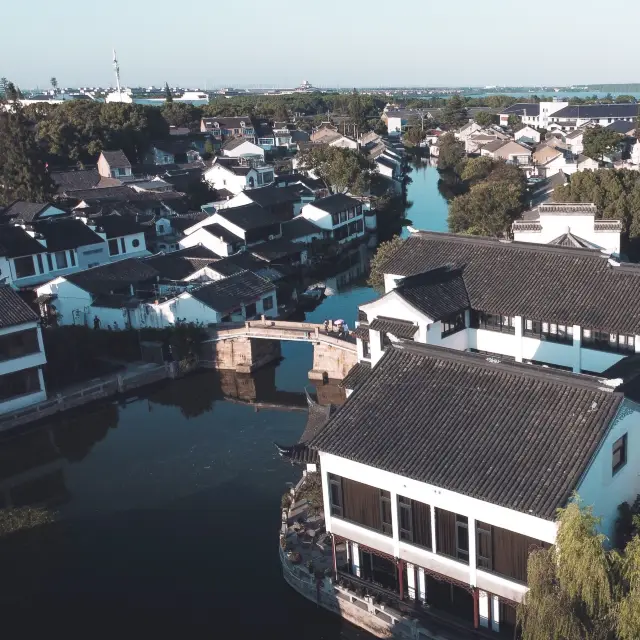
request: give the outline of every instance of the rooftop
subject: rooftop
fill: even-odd
[[[74,249],[84,246],[104,243],[103,238],[96,233],[80,220],[71,218],[38,222],[35,226],[35,231],[43,236],[46,241],[46,247],[47,251],[52,252]]]
[[[58,188],[58,193],[69,191],[83,190],[90,189],[97,187],[100,182],[101,178],[96,167],[92,169],[60,171],[51,172],[51,178]]]
[[[418,232],[409,237],[383,267],[384,273],[400,276],[413,276],[445,265],[460,268],[472,309],[490,313],[528,318],[634,335],[640,333],[640,269],[635,265],[612,266],[604,255],[594,252],[550,245],[515,242],[503,242],[498,239],[430,232]]]
[[[0,255],[9,258],[14,258],[46,252],[46,248],[34,238],[28,234],[26,230],[21,227],[10,224],[0,225]]]
[[[12,220],[19,222],[29,223],[34,221],[39,215],[52,205],[48,203],[38,203],[22,201],[15,201],[0,211],[3,218],[7,220]]]
[[[207,306],[221,313],[227,312],[239,307],[242,302],[252,302],[257,298],[275,289],[273,283],[249,271],[243,271],[235,275],[205,285],[197,289],[190,291],[190,295]]]
[[[582,376],[520,364],[499,362],[480,355],[423,345],[403,343],[388,347],[384,357],[310,445],[316,449],[488,502],[546,519],[553,519],[557,508],[565,504],[600,444],[623,399],[623,394],[603,389],[598,381]]]
[[[38,322],[38,316],[32,308],[8,285],[2,285],[0,288],[0,328],[6,328],[26,323]]]
[[[244,230],[257,229],[276,224],[280,224],[280,219],[257,204],[250,204],[238,207],[226,208],[216,211],[216,214],[235,225]]]
[[[102,155],[107,162],[110,168],[131,168],[131,164],[124,152],[120,149],[116,150],[102,151]]]
[[[108,239],[120,237],[144,232],[144,228],[132,217],[119,215],[114,213],[114,214],[99,216],[90,219],[89,223],[95,225],[98,231],[104,232]]]
[[[171,280],[178,281],[187,278],[204,267],[218,259],[217,255],[202,245],[196,246],[164,254],[155,255],[144,259],[146,263],[158,271],[161,277]]]
[[[579,118],[583,119],[592,118],[637,118],[639,106],[635,103],[624,103],[620,104],[603,104],[581,105],[570,105],[550,115],[551,118]]]
[[[138,258],[130,258],[91,268],[64,276],[64,279],[86,291],[95,294],[108,294],[124,286],[157,279],[160,274],[155,268]]]
[[[323,198],[322,198],[311,203],[313,206],[330,214],[338,213],[357,206],[361,204],[360,201],[345,194],[336,194]]]

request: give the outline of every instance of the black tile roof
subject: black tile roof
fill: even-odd
[[[441,267],[418,275],[406,277],[400,282],[395,291],[401,297],[433,320],[441,320],[466,309],[470,309],[470,303],[461,269],[452,269],[448,267]]]
[[[102,155],[107,162],[110,168],[131,168],[131,164],[124,152],[120,149],[118,150],[102,151]]]
[[[134,200],[138,194],[130,188],[126,186],[115,186],[112,187],[85,189],[67,192],[69,197],[89,203],[96,201],[103,202],[125,202],[129,200]]]
[[[62,171],[51,172],[51,177],[54,183],[58,188],[58,193],[62,193],[68,191],[85,190],[94,188],[100,183],[101,177],[96,167],[90,169]]]
[[[390,347],[365,382],[357,389],[311,444],[313,448],[488,502],[546,519],[553,519],[557,509],[566,503],[603,439],[623,399],[622,394],[603,389],[598,381],[582,376],[525,365],[491,361],[484,356],[425,345],[405,343]]]
[[[242,137],[230,137],[222,145],[221,149],[226,150],[232,150],[238,147],[247,142],[253,144],[249,139]]]
[[[310,194],[310,190],[302,185],[293,185],[285,187],[277,187],[272,185],[243,192],[249,199],[263,207],[269,207],[283,204],[296,203],[301,201],[302,194]]]
[[[0,225],[0,255],[9,258],[14,258],[46,252],[46,248],[30,235],[21,227],[8,224],[6,225]]]
[[[161,275],[158,271],[143,260],[136,258],[125,259],[63,276],[66,280],[86,291],[95,294],[108,294],[130,284],[136,284],[157,279]]]
[[[289,256],[297,255],[306,250],[305,245],[293,242],[284,238],[279,238],[262,243],[249,247],[248,251],[262,259],[269,262]]]
[[[253,229],[257,229],[276,224],[280,224],[280,220],[278,217],[256,204],[250,204],[238,207],[226,208],[217,210],[216,214],[242,229],[246,231]]]
[[[67,218],[40,222],[33,226],[35,231],[43,236],[46,242],[46,247],[48,252],[60,251],[79,248],[84,246],[104,243],[104,239],[97,234],[80,220],[72,218]]]
[[[201,228],[213,236],[220,238],[227,244],[231,244],[239,242],[243,242],[243,239],[227,229],[227,228],[216,222],[209,224],[202,227]]]
[[[293,240],[324,232],[323,230],[308,219],[301,216],[297,216],[292,220],[282,224],[282,237],[291,240]]]
[[[108,239],[121,237],[144,232],[144,228],[132,217],[125,215],[110,214],[102,216],[94,217],[89,222],[96,225],[97,230],[105,233]]]
[[[214,129],[214,123],[218,123],[220,129],[231,129],[242,128],[242,124],[243,122],[246,128],[253,128],[250,116],[246,115],[247,116],[231,117],[208,117],[202,118],[202,120],[208,129]]]
[[[538,116],[540,112],[540,107],[539,103],[517,103],[512,105],[501,111],[501,113],[507,114],[511,114],[522,115],[531,117]]]
[[[311,203],[314,207],[318,208],[330,214],[338,213],[356,207],[362,203],[360,201],[344,194],[335,194],[324,198],[322,198]]]
[[[596,119],[603,118],[636,118],[639,113],[639,105],[635,103],[623,103],[621,104],[604,104],[582,105],[570,105],[550,115],[549,118],[592,118]]]
[[[223,313],[239,307],[240,303],[253,301],[265,294],[276,289],[273,283],[249,271],[243,271],[237,274],[203,286],[189,292],[193,297],[216,311]]]
[[[631,132],[633,132],[636,127],[636,121],[631,122],[623,120],[617,120],[604,127],[607,129],[618,133],[623,135],[627,135]]]
[[[360,322],[362,323],[355,329],[354,333],[355,337],[360,339],[364,342],[370,342],[370,335],[369,328],[368,324]]]
[[[37,203],[21,201],[15,201],[1,211],[2,218],[8,221],[31,223],[42,212],[51,205],[47,203]]]
[[[252,124],[254,128],[255,132],[257,138],[274,138],[274,133],[272,128],[268,121],[256,118],[252,118]]]
[[[0,288],[0,328],[5,328],[27,323],[37,322],[38,316],[32,308],[8,285],[2,285]]]
[[[632,265],[611,266],[605,256],[591,251],[554,246],[514,242],[503,242],[495,239],[430,232],[421,232],[411,235],[383,266],[384,273],[402,276],[415,275],[447,264],[461,269],[472,310],[573,325],[614,332],[633,334],[640,334],[640,269]]]
[[[348,389],[353,391],[368,379],[372,370],[371,364],[363,361],[357,363],[349,372],[340,384],[343,388]]]
[[[418,330],[418,326],[410,321],[401,320],[378,315],[369,326],[370,330],[377,331],[384,333],[389,333],[398,338],[403,338],[408,340],[412,340]]]
[[[160,277],[175,281],[182,280],[217,260],[218,256],[207,248],[201,245],[195,247],[187,248],[173,252],[151,256],[143,259],[145,262],[159,272]]]

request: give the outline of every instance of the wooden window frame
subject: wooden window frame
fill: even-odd
[[[612,444],[612,475],[616,475],[627,463],[627,446],[628,434],[625,433]],[[616,457],[619,453],[619,458],[616,463]]]

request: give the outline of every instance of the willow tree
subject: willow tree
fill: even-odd
[[[591,508],[584,507],[576,500],[565,509],[559,511],[559,526],[555,546],[544,550],[536,550],[530,555],[528,565],[528,591],[524,603],[518,607],[518,621],[521,626],[523,640],[581,640],[585,638],[596,640],[614,639],[623,618],[620,614],[624,608],[624,635],[617,635],[625,640],[640,637],[640,628],[636,609],[640,586],[638,552],[629,555],[607,550],[605,543],[607,538],[598,531],[599,519],[593,515]],[[623,566],[630,556],[636,559],[626,563],[635,568],[635,592],[624,585],[630,583],[625,574],[630,568]]]
[[[384,265],[391,257],[395,255],[402,245],[404,241],[400,236],[394,236],[392,239],[381,243],[378,247],[376,252],[372,258],[370,264],[370,272],[368,280],[368,284],[379,292],[384,293],[385,286],[384,283]]]
[[[627,545],[620,559],[621,592],[616,617],[616,630],[619,640],[636,640],[640,635],[640,536],[636,535]],[[636,525],[640,527],[640,521]]]

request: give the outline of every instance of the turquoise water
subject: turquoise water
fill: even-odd
[[[427,230],[441,232],[447,232],[448,203],[438,190],[439,174],[435,166],[427,164],[414,166],[410,176],[413,182],[408,186],[407,199],[414,204],[407,211],[407,219],[411,221],[412,227],[422,230]],[[409,235],[409,231],[405,228],[402,234],[404,238]]]

